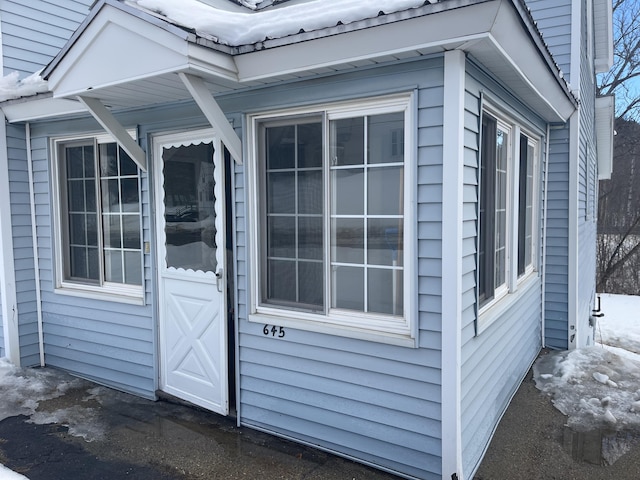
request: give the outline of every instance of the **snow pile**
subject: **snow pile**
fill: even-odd
[[[41,71],[35,73],[23,79],[19,79],[19,73],[16,70],[0,79],[0,101],[30,96],[48,91],[48,82],[42,79],[40,75]]]
[[[212,35],[222,43],[234,46],[252,44],[272,38],[280,38],[298,33],[302,30],[306,32],[377,17],[381,11],[388,14],[422,6],[425,0],[387,0],[382,7],[380,3],[369,0],[342,0],[338,3],[334,0],[313,0],[306,2],[286,5],[265,10],[242,12],[213,7],[197,0],[127,0],[129,4],[135,5],[164,16],[171,21],[194,29],[200,33]],[[245,0],[242,4],[254,9],[261,1]]]
[[[7,468],[4,465],[0,464],[0,480],[28,480],[27,477],[26,477]]]
[[[568,416],[568,426],[576,431],[583,432],[599,429],[620,430],[640,427],[640,297],[631,297],[616,295],[602,295],[602,309],[606,316],[599,318],[596,339],[602,343],[576,350],[553,352],[539,358],[534,367],[534,378],[537,388],[551,396],[554,405],[564,414]]]
[[[0,405],[0,421],[10,416],[23,415],[30,416],[34,414],[40,401],[56,398],[62,395],[78,381],[70,377],[63,379],[56,371],[35,369],[21,369],[17,368],[5,358],[0,358],[0,389],[2,401]]]

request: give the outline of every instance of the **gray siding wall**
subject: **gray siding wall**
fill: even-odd
[[[461,392],[463,470],[465,477],[473,474],[477,468],[496,426],[512,397],[540,350],[541,346],[541,301],[542,283],[539,275],[529,279],[511,298],[505,298],[501,302],[511,302],[509,308],[480,334],[476,335],[476,255],[479,147],[480,92],[484,91],[494,102],[499,98],[509,98],[507,94],[491,81],[476,67],[468,65],[465,107],[465,186],[463,258],[463,290]],[[531,121],[536,117],[522,106],[503,103],[503,106]],[[534,127],[544,130],[544,124],[538,120]],[[542,171],[540,171],[539,184],[542,190]],[[541,213],[541,202],[536,206]]]
[[[4,335],[3,318],[1,311],[0,312],[0,358],[6,356],[4,339]],[[0,307],[2,304],[2,296],[0,293]]]
[[[567,349],[569,340],[568,335],[569,308],[568,301],[569,261],[569,176],[570,140],[569,128],[551,129],[550,138],[547,219],[547,228],[545,242],[546,251],[545,280],[545,344],[552,348]],[[572,11],[571,0],[526,0],[541,33],[556,61],[563,72],[567,81],[571,81],[571,29]]]
[[[51,204],[49,138],[61,135],[80,135],[101,130],[91,119],[35,125],[32,126],[32,148],[38,243],[38,254],[40,271],[46,365],[63,368],[80,376],[92,379],[141,396],[154,397],[156,388],[155,333],[151,295],[152,281],[152,268],[150,255],[145,255],[144,280],[147,294],[144,306],[138,306],[66,295],[54,292],[55,278],[54,245]],[[141,183],[143,208],[143,241],[150,241],[149,183],[147,175],[143,174]],[[125,125],[131,125],[130,120],[124,119]]]
[[[544,40],[558,65],[565,74],[565,79],[570,82],[571,48],[571,0],[524,0],[530,9]]]
[[[30,366],[39,364],[38,324],[37,322],[35,274],[34,268],[30,197],[25,132],[24,126],[18,125],[7,125],[7,139],[8,151],[13,251],[15,268],[16,288],[21,366]]]
[[[48,63],[60,50],[76,28],[84,19],[93,0],[3,0],[0,4],[0,16],[2,36],[2,48],[4,75],[17,70],[21,78],[37,71]]]
[[[593,48],[587,44],[594,41],[588,38],[586,24],[588,20],[586,0],[582,0],[582,22],[584,26],[581,38],[581,53],[580,61],[581,65],[580,86],[581,95],[580,110],[580,149],[578,195],[579,202],[578,215],[578,283],[577,287],[578,303],[577,319],[579,336],[578,347],[592,342],[593,330],[588,326],[590,314],[594,304],[596,276],[596,224],[597,216],[595,211],[596,167],[595,123],[595,78],[593,66]]]
[[[240,386],[240,413],[242,423],[356,457],[395,471],[425,479],[441,478],[440,334],[441,330],[441,220],[443,61],[438,58],[409,63],[399,67],[374,69],[357,74],[346,74],[324,80],[259,91],[242,99],[245,107],[262,110],[300,103],[319,102],[383,93],[389,89],[411,91],[418,85],[418,125],[415,132],[418,139],[418,253],[419,339],[419,348],[400,347],[315,333],[288,328],[284,339],[266,338],[262,332],[262,325],[248,322],[246,305],[250,294],[247,290],[248,260],[246,237],[245,177],[243,167],[237,167],[235,172],[236,196],[235,213],[237,256]]]

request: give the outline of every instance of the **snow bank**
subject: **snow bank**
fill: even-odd
[[[252,44],[271,38],[279,38],[298,33],[302,30],[306,32],[335,26],[339,23],[346,24],[365,19],[378,17],[380,10],[387,14],[422,6],[425,0],[388,0],[383,3],[369,0],[315,0],[294,4],[289,4],[264,10],[243,12],[225,10],[208,5],[196,0],[128,0],[128,4],[133,4],[166,17],[172,21],[216,37],[220,42],[234,46]],[[244,0],[243,4],[253,9],[261,2],[254,0]]]
[[[0,480],[28,480],[27,477],[26,477],[7,468],[4,465],[0,464]]]

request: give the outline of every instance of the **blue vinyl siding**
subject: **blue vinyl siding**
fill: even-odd
[[[5,357],[6,355],[5,349],[4,334],[3,315],[2,317],[1,309],[0,312],[0,358]],[[0,307],[2,304],[2,296],[0,293]]]
[[[380,68],[281,87],[251,93],[239,99],[238,110],[246,107],[261,111],[299,103],[327,102],[354,96],[368,96],[395,91],[411,91],[418,85],[418,173],[417,178],[418,272],[419,348],[400,347],[287,328],[285,339],[265,338],[261,325],[247,322],[247,277],[248,273],[246,236],[245,175],[241,165],[235,168],[235,220],[240,379],[240,416],[243,424],[300,440],[367,461],[387,469],[426,479],[441,477],[440,339],[441,325],[441,221],[443,64],[441,58],[407,63],[394,68]]]
[[[21,366],[28,366],[40,364],[35,285],[35,278],[31,221],[31,211],[25,133],[24,127],[20,125],[7,125],[7,132],[12,230],[18,319],[18,328]]]
[[[157,372],[155,358],[155,330],[149,293],[143,306],[111,302],[54,293],[55,276],[54,241],[52,234],[50,175],[49,135],[79,135],[100,130],[91,118],[73,121],[32,126],[32,151],[34,170],[34,187],[36,202],[36,221],[38,236],[38,251],[40,271],[45,351],[45,361],[47,365],[66,369],[75,374],[133,393],[150,398],[155,396]],[[143,204],[143,241],[150,241],[149,183],[147,175],[143,173],[141,184]],[[152,288],[150,255],[145,255],[144,279],[147,292]]]
[[[544,40],[553,56],[555,61],[564,73],[566,81],[570,81],[571,51],[571,0],[526,0],[527,5],[531,11],[538,28],[542,34]]]
[[[480,334],[476,335],[476,255],[479,139],[480,91],[491,97],[494,106],[497,102],[509,113],[534,124],[530,125],[544,132],[544,123],[521,105],[512,103],[508,94],[488,78],[476,66],[468,65],[465,105],[465,153],[463,243],[463,285],[461,393],[463,470],[466,479],[470,477],[477,468],[496,426],[512,397],[541,348],[542,310],[541,306],[542,286],[541,277],[536,273],[519,286],[519,290],[501,302],[511,302],[509,307]],[[540,215],[542,211],[542,195],[538,195],[539,202],[536,207]],[[542,194],[542,169],[539,169],[538,183]],[[540,248],[534,254],[540,259]]]
[[[47,64],[58,52],[64,45],[73,32],[84,19],[93,0],[66,0],[62,2],[51,0],[3,0],[0,14],[2,37],[4,75],[14,71],[19,71],[21,78],[37,71]]]

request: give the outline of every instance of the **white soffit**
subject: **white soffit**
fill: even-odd
[[[596,136],[596,148],[598,164],[598,180],[611,179],[613,166],[614,119],[615,113],[615,97],[612,95],[596,97],[595,110]]]
[[[38,119],[52,118],[61,116],[86,112],[86,108],[78,101],[69,99],[53,98],[50,96],[38,96],[4,102],[1,108],[8,122],[23,122]]]
[[[594,32],[595,54],[594,64],[597,73],[605,73],[613,66],[613,21],[612,4],[611,0],[594,0],[593,6],[594,10]]]

